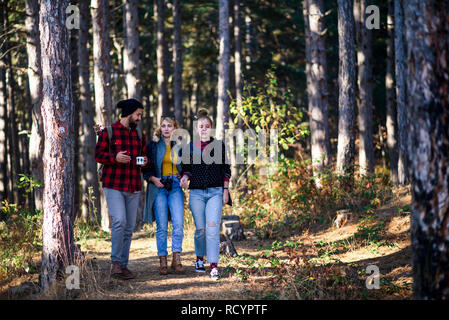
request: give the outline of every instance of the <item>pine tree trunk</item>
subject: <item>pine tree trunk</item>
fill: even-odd
[[[65,24],[67,1],[61,1],[41,0],[39,29],[41,48],[46,48],[41,52],[41,60],[43,83],[41,109],[45,135],[43,163],[45,168],[44,175],[44,196],[43,200],[44,212],[44,218],[42,228],[43,241],[42,258],[42,265],[40,277],[40,285],[43,290],[49,289],[63,272],[63,268],[72,263],[73,243],[73,227],[71,223],[74,212],[74,138],[73,126],[74,108],[72,98],[68,32]]]
[[[357,98],[358,112],[359,140],[359,158],[360,176],[373,174],[375,165],[374,156],[372,120],[373,98],[372,63],[372,31],[365,27],[365,11],[369,0],[354,0],[354,16],[355,20],[357,45],[358,83],[358,100]]]
[[[449,141],[449,68],[448,64],[449,50],[449,3],[443,0],[409,0],[404,8],[405,43],[408,43],[404,61],[407,67],[405,72],[409,127],[408,134],[410,138],[408,146],[409,173],[412,181],[412,220],[411,229],[412,233],[414,296],[417,299],[449,300]]]
[[[307,79],[307,85],[309,116],[309,124],[311,136],[311,153],[315,176],[316,174],[329,164],[330,149],[328,115],[328,100],[327,77],[326,43],[325,36],[326,29],[325,22],[325,9],[323,0],[304,0],[303,9],[306,31],[306,52],[307,64],[306,69]],[[321,182],[317,179],[317,184],[321,186]]]
[[[74,150],[79,150],[80,146],[79,140],[80,130],[80,107],[78,83],[77,79],[79,79],[78,56],[78,30],[74,28],[69,31],[70,50],[69,48],[71,63],[71,70],[72,96],[74,106],[73,121],[75,130],[74,131]],[[74,205],[74,210],[75,214],[73,218],[79,217],[81,212],[80,208],[81,200],[80,198],[81,194],[80,173],[81,169],[80,156],[80,152],[74,152],[74,182],[75,180],[74,196],[75,200]]]
[[[354,34],[354,22],[351,4],[348,0],[338,0],[338,23],[339,45],[339,76],[338,80],[339,86],[339,111],[338,134],[337,161],[337,174],[342,175],[352,175],[354,171],[354,123],[355,101],[355,88],[356,84],[355,69]]]
[[[229,85],[230,55],[229,25],[229,4],[228,0],[219,0],[219,41],[220,45],[219,50],[218,77],[218,96],[216,122],[216,133],[217,139],[224,139],[225,130],[228,128],[229,116],[229,99],[228,95]]]
[[[182,77],[182,73],[183,69],[182,62],[182,48],[181,25],[181,8],[182,4],[180,0],[173,0],[173,10],[174,32],[173,51],[174,71],[174,100],[175,118],[182,128],[183,124],[183,100]]]
[[[97,165],[95,161],[94,153],[96,142],[96,137],[93,129],[95,112],[92,100],[92,96],[89,79],[89,54],[87,46],[89,39],[89,27],[90,23],[89,4],[89,0],[81,0],[79,5],[80,7],[80,26],[78,38],[79,79],[80,100],[81,112],[81,125],[82,133],[80,136],[80,142],[81,146],[80,159],[82,171],[81,174],[81,184],[82,196],[81,215],[84,222],[93,221],[100,221],[100,200],[99,185],[97,175]],[[96,199],[89,203],[89,188],[92,188],[92,194]],[[94,216],[94,205],[97,210],[97,216]]]
[[[124,62],[124,70],[126,78],[126,83],[128,95],[128,98],[133,98],[141,101],[140,69],[139,56],[139,39],[138,26],[139,22],[138,19],[137,0],[123,0],[124,16],[123,25],[125,37],[124,48],[124,54],[123,58]]]
[[[9,179],[11,183],[12,197],[11,199],[13,203],[22,203],[22,198],[21,194],[18,190],[17,185],[19,178],[18,174],[21,173],[20,162],[20,155],[18,133],[16,118],[15,93],[15,87],[16,87],[13,70],[11,54],[8,50],[10,46],[9,40],[9,36],[6,36],[4,48],[8,52],[5,57],[6,65],[7,66],[6,73],[7,99],[7,108],[8,120],[7,124],[8,128],[8,151],[10,167],[9,175]],[[8,2],[3,2],[4,26],[4,30],[9,30],[8,11]]]
[[[124,60],[124,70],[126,77],[126,83],[128,98],[133,98],[142,101],[140,78],[139,43],[139,38],[138,27],[139,23],[138,16],[137,0],[123,0],[124,9],[123,10],[124,13],[123,26],[125,36],[124,47],[124,52],[123,56]],[[141,229],[143,222],[143,212],[145,197],[144,192],[140,192],[140,199],[136,217],[135,232]],[[138,129],[143,130],[142,120],[138,124]]]
[[[107,0],[92,0],[91,4],[93,27],[93,46],[94,68],[95,96],[95,105],[97,121],[104,127],[110,125],[112,121],[112,98],[111,77],[110,73],[111,69],[110,53],[109,24],[108,26],[109,14],[109,5]],[[101,201],[101,222],[103,231],[109,232],[110,228],[110,221],[106,199],[101,186],[99,189]]]
[[[162,115],[169,113],[168,104],[167,81],[167,77],[165,65],[166,57],[166,43],[164,37],[165,29],[164,24],[165,5],[163,0],[155,0],[155,15],[157,35],[157,71],[158,93],[158,102],[157,123],[159,123]]]
[[[386,120],[387,138],[387,144],[389,153],[390,165],[390,180],[393,185],[398,185],[398,156],[397,127],[396,99],[394,81],[395,76],[394,67],[394,0],[388,0],[388,5],[387,28],[388,33],[387,52],[386,77],[385,83],[386,89],[386,102],[387,116]]]
[[[245,68],[247,71],[251,70],[252,58],[253,51],[252,44],[252,23],[250,14],[250,10],[247,6],[245,9],[245,63]]]
[[[234,0],[234,63],[235,85],[235,93],[237,108],[241,109],[243,90],[242,67],[242,55],[241,32],[241,15],[240,0]],[[239,171],[244,171],[243,164],[236,164],[236,144],[233,138],[232,140],[231,153],[231,161],[235,164],[231,166],[231,182],[234,187],[239,175]],[[243,123],[242,118],[238,116],[237,125],[234,125],[234,121],[230,120],[230,124],[233,128],[242,129]]]
[[[0,195],[1,199],[8,199],[8,180],[7,169],[8,165],[7,146],[7,130],[8,132],[7,123],[7,107],[6,76],[5,69],[6,71],[6,66],[3,59],[0,59]],[[4,31],[4,21],[3,10],[4,9],[0,8],[0,30]],[[0,55],[3,55],[5,49],[0,45]]]
[[[41,105],[41,96],[42,84],[40,60],[39,17],[39,5],[37,0],[26,0],[26,8],[27,16],[25,21],[27,34],[28,79],[31,102],[32,114],[32,123],[29,153],[30,157],[31,173],[34,179],[43,182],[43,174],[42,157],[44,149],[43,141],[43,130],[42,117],[40,109]],[[42,211],[42,202],[43,188],[36,188],[33,195],[34,208]]]
[[[99,123],[104,126],[110,125],[112,120],[112,100],[111,77],[110,73],[111,65],[109,50],[110,52],[109,26],[108,22],[109,18],[109,5],[107,0],[92,0],[91,4],[93,28],[93,46],[94,68],[94,78],[96,115]]]
[[[408,183],[407,164],[407,144],[408,146],[407,137],[408,133],[407,132],[408,125],[407,120],[407,111],[405,91],[406,89],[405,77],[404,46],[404,31],[403,12],[402,1],[398,0],[394,0],[395,21],[395,65],[396,85],[397,113],[398,135],[399,154],[398,167],[398,174],[399,184],[404,185]]]

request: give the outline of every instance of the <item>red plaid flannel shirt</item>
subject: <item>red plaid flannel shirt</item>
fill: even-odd
[[[101,179],[103,187],[114,189],[119,191],[134,192],[141,191],[142,187],[141,174],[141,166],[136,164],[136,156],[146,156],[146,140],[143,133],[141,142],[136,129],[130,129],[123,126],[119,120],[111,125],[112,129],[111,147],[109,152],[109,146],[108,133],[106,128],[100,131],[95,151],[95,161],[104,165]],[[128,164],[121,164],[116,161],[116,155],[121,151],[128,151],[127,155],[131,156],[131,162]]]

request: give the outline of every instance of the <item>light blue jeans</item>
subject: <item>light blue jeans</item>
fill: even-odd
[[[219,259],[220,231],[220,224],[222,211],[223,195],[223,187],[215,187],[217,188],[197,189],[191,189],[189,196],[189,203],[196,227],[194,238],[195,250],[196,255],[200,257],[207,256],[207,263],[218,263]]]
[[[108,188],[104,188],[104,190],[108,206],[109,214],[111,218],[111,261],[121,261],[121,268],[125,268],[128,264],[130,247],[132,238],[132,235],[135,225],[140,196],[140,192],[131,193],[129,192],[124,192]]]
[[[184,215],[184,195],[179,183],[180,183],[177,175],[172,175],[173,180],[172,189],[169,193],[164,187],[160,189],[154,203],[154,209],[157,228],[156,235],[156,239],[158,254],[158,256],[168,256],[167,247],[168,219],[168,209],[170,209],[171,219],[173,228],[172,237],[172,252],[182,252],[183,233]]]

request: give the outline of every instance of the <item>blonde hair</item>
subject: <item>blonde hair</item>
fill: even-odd
[[[162,117],[160,121],[159,127],[155,130],[153,137],[153,140],[156,142],[160,141],[161,137],[162,129],[161,131],[162,123],[165,121],[167,121],[173,124],[174,128],[177,129],[179,128],[179,123],[174,118],[166,117]]]

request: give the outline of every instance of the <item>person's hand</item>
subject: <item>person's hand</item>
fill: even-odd
[[[187,188],[188,176],[185,175],[181,178],[180,183],[181,188]]]
[[[224,189],[223,192],[223,205],[226,205],[228,203],[229,199],[229,189]]]
[[[156,187],[160,188],[164,188],[164,185],[160,182],[161,178],[159,178],[152,176],[150,179],[150,181],[154,183]]]
[[[131,159],[131,157],[126,154],[128,152],[126,151],[120,151],[116,156],[116,161],[120,163],[126,164],[130,163]]]
[[[148,158],[146,156],[142,157],[144,158],[144,164],[143,162],[142,166],[146,166],[148,162]]]

